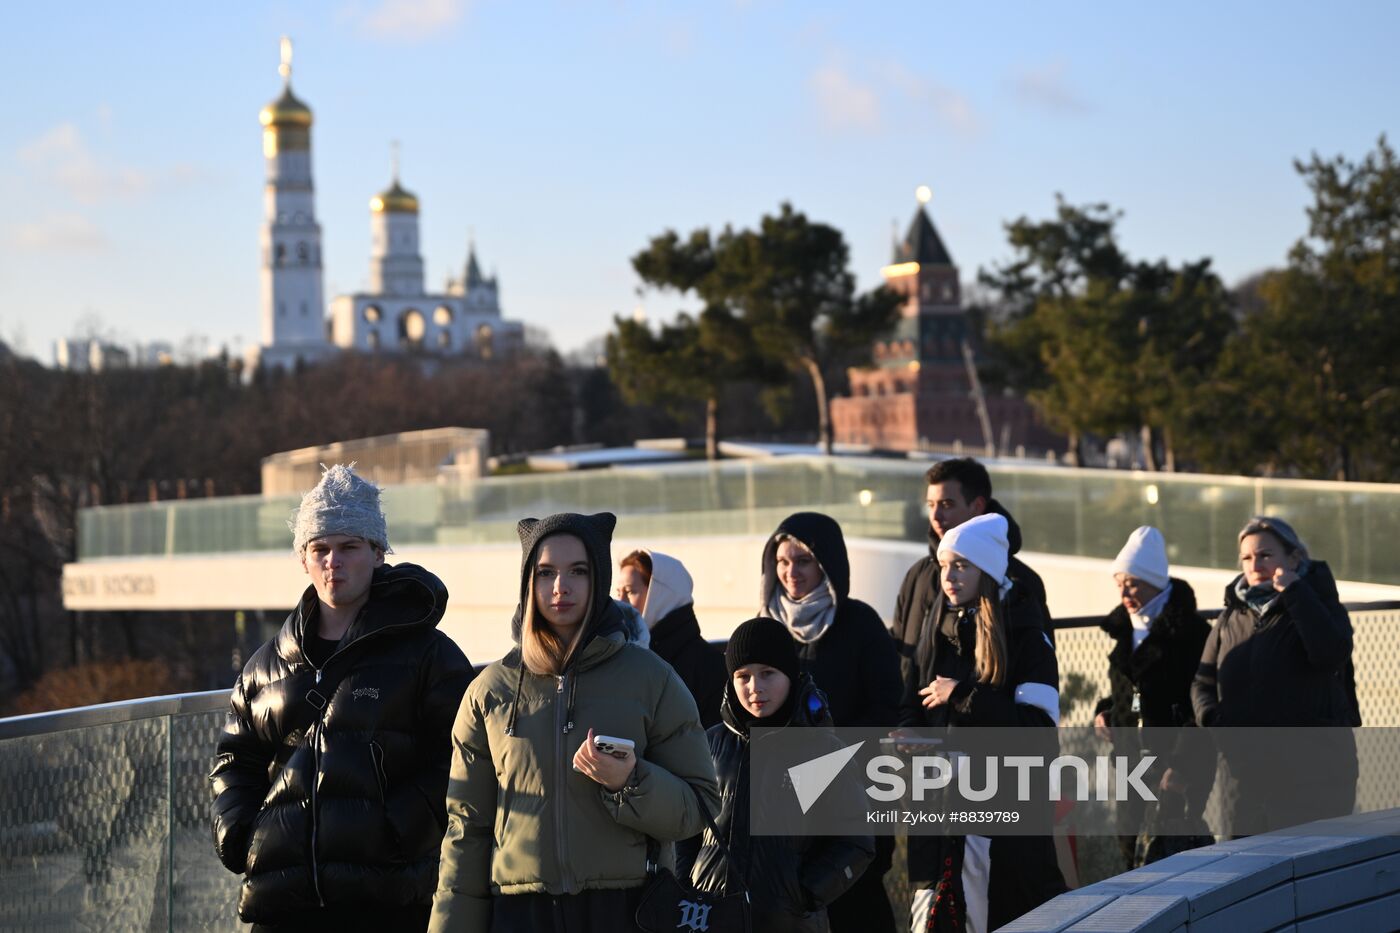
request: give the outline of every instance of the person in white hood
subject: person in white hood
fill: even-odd
[[[694,610],[692,578],[680,560],[660,552],[640,548],[628,554],[620,561],[617,595],[638,610],[650,631],[650,648],[674,668],[693,695],[706,729],[718,722],[727,676],[723,653],[703,639]]]

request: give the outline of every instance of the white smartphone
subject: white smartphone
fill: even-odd
[[[594,735],[594,746],[599,752],[612,755],[617,758],[625,758],[632,754],[635,748],[635,743],[629,739],[604,735]]]

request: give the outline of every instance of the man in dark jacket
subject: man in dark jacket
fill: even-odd
[[[891,630],[899,649],[905,674],[922,636],[922,631],[940,591],[941,584],[936,553],[940,541],[951,529],[974,517],[985,514],[1000,514],[1007,519],[1010,557],[1006,574],[1022,595],[1037,605],[1048,635],[1053,643],[1054,633],[1043,582],[1037,574],[1015,556],[1022,544],[1021,531],[1014,519],[992,495],[991,481],[986,468],[970,457],[938,461],[925,473],[926,501],[929,520],[929,553],[910,567],[898,593]]]
[[[257,931],[350,930],[423,931],[436,884],[451,749],[450,732],[463,692],[473,676],[470,663],[452,640],[437,630],[448,596],[441,580],[418,566],[384,564],[389,541],[376,487],[337,464],[304,499],[293,524],[294,548],[312,582],[276,636],[253,655],[233,689],[230,712],[212,773],[214,842],[219,858],[229,870],[244,875],[238,914]]]
[[[850,564],[842,531],[835,519],[821,513],[803,512],[786,517],[766,543],[762,557],[761,606],[757,615],[780,620],[793,637],[803,673],[809,674],[827,695],[835,726],[893,727],[897,722],[902,687],[897,650],[877,612],[866,603],[850,597]],[[894,930],[894,915],[883,885],[883,876],[892,863],[893,838],[877,837],[875,860],[853,886],[827,908],[833,932],[883,933]]]

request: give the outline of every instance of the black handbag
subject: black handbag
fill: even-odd
[[[749,894],[745,883],[739,878],[742,894],[722,895],[699,890],[687,879],[679,879],[669,870],[659,865],[659,842],[648,837],[647,868],[650,877],[635,915],[636,926],[645,933],[674,933],[679,930],[694,933],[751,933],[751,914]],[[695,788],[691,786],[704,821],[714,838],[728,866],[730,857],[714,821]]]

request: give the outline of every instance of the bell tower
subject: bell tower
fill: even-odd
[[[265,361],[275,364],[284,357],[294,361],[301,349],[308,358],[327,346],[322,280],[321,230],[315,214],[311,159],[311,109],[294,96],[291,86],[292,47],[290,39],[282,37],[279,72],[283,79],[283,93],[260,111],[265,162],[264,219],[261,235],[261,341]]]

